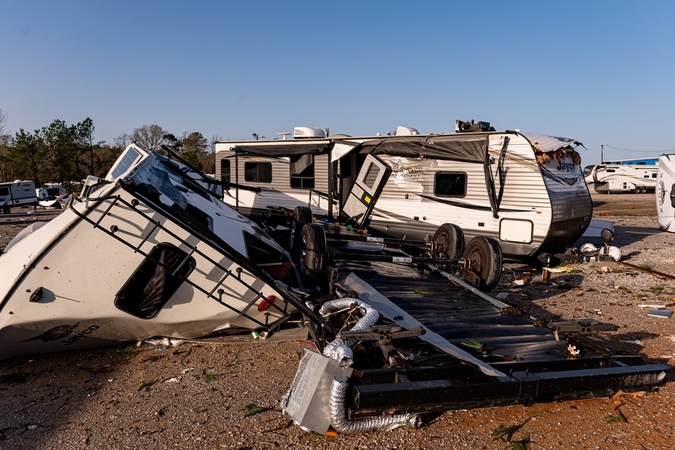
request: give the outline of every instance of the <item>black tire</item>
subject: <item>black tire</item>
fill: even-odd
[[[496,240],[488,237],[480,236],[475,236],[467,245],[464,257],[469,267],[468,269],[476,275],[475,280],[472,284],[481,291],[487,292],[495,288],[498,284],[501,276],[503,261],[503,257],[501,248]]]
[[[293,219],[299,223],[303,224],[312,223],[312,212],[310,208],[302,206],[296,206],[293,211]]]
[[[302,249],[301,242],[301,232],[304,225],[312,223],[312,210],[308,207],[296,206],[293,211],[290,227],[290,237],[289,248],[293,261],[297,263],[299,262]]]
[[[8,214],[11,212],[11,208],[7,206],[4,206],[3,209],[3,213]]]
[[[440,250],[450,259],[457,260],[461,258],[464,252],[464,247],[465,247],[463,230],[455,224],[446,223],[439,226],[433,237],[433,241],[440,246]]]
[[[326,236],[322,225],[318,224],[307,224],[302,227],[301,234],[302,249],[301,268],[303,274],[307,280],[316,282],[321,280],[324,276],[327,259],[326,244]]]

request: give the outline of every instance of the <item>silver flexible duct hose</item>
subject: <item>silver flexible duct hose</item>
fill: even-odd
[[[360,331],[368,328],[375,324],[379,318],[379,312],[374,308],[368,304],[358,299],[352,298],[343,298],[330,301],[322,305],[319,311],[319,314],[324,317],[333,312],[351,308],[355,303],[361,310],[363,317],[349,330],[354,331]],[[344,343],[350,347],[356,343],[352,341],[348,341]]]
[[[332,426],[337,432],[346,434],[350,433],[365,432],[376,430],[384,430],[388,431],[401,426],[412,426],[416,428],[420,427],[421,421],[418,415],[411,414],[371,417],[353,421],[348,420],[346,410],[345,402],[348,387],[348,383],[334,379],[331,385],[330,400],[329,406],[330,412],[330,421]]]
[[[344,298],[327,302],[319,309],[319,314],[324,317],[334,312],[346,309],[350,309],[355,304],[360,308],[363,315],[351,329],[353,331],[357,331],[366,329],[375,324],[379,318],[379,312],[366,303],[357,299],[351,298]],[[324,348],[323,355],[339,362],[340,366],[345,367],[349,367],[353,362],[353,354],[351,347],[357,342],[353,341],[344,341],[336,339]]]
[[[329,412],[331,424],[336,431],[342,433],[350,433],[365,432],[375,430],[390,430],[402,426],[410,426],[419,427],[420,419],[418,415],[408,414],[373,417],[353,421],[347,420],[346,401],[348,383],[334,379],[331,385],[330,392]],[[360,300],[352,298],[344,298],[325,303],[318,313],[324,317],[333,312],[351,308],[356,303],[364,315],[350,330],[357,331],[367,329],[376,323],[379,318],[379,312],[368,304]],[[351,365],[353,361],[353,353],[350,347],[354,345],[357,341],[344,341],[336,339],[324,348],[323,355],[338,361],[344,367]]]

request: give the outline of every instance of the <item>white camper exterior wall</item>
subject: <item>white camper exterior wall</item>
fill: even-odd
[[[217,143],[216,177],[219,181],[223,175],[220,162],[224,158],[230,159],[230,179],[235,183],[235,163],[238,163],[239,183],[248,186],[262,189],[261,193],[232,187],[224,194],[224,202],[246,215],[258,215],[266,211],[268,207],[279,206],[291,209],[299,205],[309,206],[315,214],[324,215],[328,213],[328,203],[326,198],[313,194],[310,202],[310,189],[300,188],[292,188],[290,184],[290,158],[286,157],[274,158],[255,156],[239,156],[235,159],[234,152],[228,149],[219,151]],[[270,183],[264,182],[253,182],[244,180],[246,162],[262,162],[272,164],[272,179]],[[328,185],[328,155],[314,155],[314,185],[316,190],[325,193]]]
[[[670,232],[675,232],[675,154],[668,155],[662,155],[659,160],[658,167],[656,191],[656,203],[659,229]]]
[[[371,227],[385,231],[404,228],[408,231],[407,236],[412,239],[430,239],[438,227],[444,223],[452,223],[461,227],[467,240],[477,235],[489,236],[499,240],[505,253],[520,253],[526,248],[536,249],[546,236],[552,217],[550,201],[531,146],[527,140],[521,136],[510,135],[504,165],[506,172],[503,197],[500,205],[499,218],[494,220],[489,200],[486,195],[485,171],[482,163],[435,160],[419,160],[379,155],[389,166],[401,169],[393,173],[376,204]],[[461,172],[466,174],[467,185],[465,197],[447,197],[434,194],[434,177],[437,172]],[[491,171],[495,174],[505,135],[490,135],[489,152],[494,158]],[[515,221],[522,222],[523,230],[532,229],[532,235],[526,236],[522,233],[514,233]],[[523,207],[523,199],[528,199],[527,204]],[[497,179],[496,190],[500,189]]]
[[[18,180],[14,182],[0,183],[0,207],[8,208],[12,206],[33,205],[37,203],[36,189],[33,181]]]
[[[570,239],[570,230],[585,229],[591,220],[592,206],[581,168],[564,152],[565,157],[556,156],[545,166],[540,165],[535,154],[535,146],[540,144],[544,149],[551,148],[550,142],[531,142],[527,139],[559,140],[540,135],[509,132],[486,133],[490,161],[490,176],[494,181],[496,194],[500,193],[499,162],[502,157],[503,190],[496,217],[488,195],[484,163],[394,156],[381,153],[376,155],[392,168],[392,173],[375,205],[371,218],[370,228],[396,237],[417,240],[429,240],[441,224],[451,223],[461,227],[467,240],[478,235],[493,237],[498,240],[505,254],[520,258],[535,255],[545,242],[546,248],[564,247]],[[288,158],[272,158],[239,156],[239,184],[264,189],[260,194],[239,188],[239,211],[247,215],[263,213],[269,206],[277,205],[291,209],[299,205],[309,205],[316,214],[327,214],[325,198],[320,208],[315,204],[308,204],[309,190],[290,189]],[[257,145],[274,145],[280,155],[284,155],[284,147],[293,141],[279,141],[269,142],[242,141],[216,143],[217,177],[221,177],[221,159],[231,159],[230,178],[235,181],[234,154],[231,148],[237,145],[251,148]],[[452,174],[461,173],[466,179],[464,195],[436,195],[435,178],[448,172]],[[244,163],[253,160],[270,162],[273,168],[272,183],[254,183],[244,180]],[[327,155],[317,155],[315,159],[315,189],[325,193],[329,188]],[[225,202],[235,207],[236,188],[231,188],[225,198]],[[374,138],[362,137],[349,139],[353,143]],[[313,143],[329,144],[331,140],[317,140]],[[342,189],[350,189],[348,180]],[[342,157],[348,159],[354,156],[348,154]]]
[[[656,166],[615,164],[596,165],[592,172],[586,179],[587,183],[593,184],[596,191],[600,193],[623,193],[641,191],[653,191],[656,187],[658,167]]]

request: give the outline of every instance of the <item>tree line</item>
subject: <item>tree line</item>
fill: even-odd
[[[112,144],[102,141],[96,141],[94,137],[95,128],[92,119],[88,117],[78,123],[69,125],[65,121],[57,119],[47,126],[30,132],[21,129],[13,135],[5,131],[7,116],[0,108],[0,182],[6,182],[18,179],[35,181],[37,187],[49,182],[65,184],[82,181],[88,175],[103,177],[127,145],[134,141],[147,148],[166,153],[161,147],[165,146],[178,154],[192,166],[206,173],[215,173],[215,156],[213,150],[218,137],[214,136],[209,142],[200,132],[184,132],[180,137],[164,130],[158,125],[144,125],[133,130],[132,134],[123,134],[115,138]]]

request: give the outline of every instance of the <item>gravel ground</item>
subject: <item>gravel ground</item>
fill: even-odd
[[[249,335],[212,342],[192,342],[174,346],[147,344],[18,358],[0,362],[0,448],[25,449],[227,448],[232,449],[299,448],[397,448],[469,448],[504,449],[510,444],[491,435],[498,427],[523,424],[511,440],[532,449],[573,449],[604,448],[657,449],[675,448],[675,373],[669,373],[663,386],[656,391],[622,394],[610,398],[519,406],[452,411],[428,418],[422,428],[329,437],[304,432],[280,412],[279,401],[290,385],[304,348],[313,346],[300,332],[269,341],[253,340]],[[674,235],[658,231],[655,215],[639,215],[646,204],[637,195],[602,198],[596,208],[596,217],[615,222],[616,239],[613,244],[619,247],[628,266],[618,263],[593,263],[572,265],[569,272],[554,273],[545,285],[540,271],[517,264],[507,264],[499,287],[492,293],[507,292],[506,302],[518,304],[535,318],[565,320],[590,317],[620,325],[619,331],[604,334],[608,349],[641,353],[647,361],[675,364],[675,319],[652,318],[642,304],[674,305],[675,299],[675,255],[673,251]],[[8,239],[34,218],[21,211],[0,219],[0,245],[5,245]],[[531,274],[525,286],[514,286],[512,281],[527,271]],[[37,216],[48,217],[48,212],[38,211]]]

